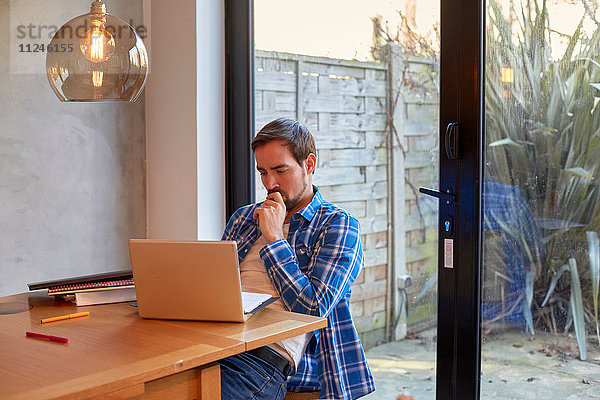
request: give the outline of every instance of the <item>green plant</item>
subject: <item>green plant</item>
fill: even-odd
[[[598,280],[600,275],[597,257],[590,261],[594,251],[588,231],[600,231],[600,190],[596,179],[599,173],[600,147],[600,62],[600,29],[588,37],[582,29],[583,19],[570,37],[564,55],[553,54],[551,30],[545,2],[529,1],[521,8],[515,25],[504,16],[499,6],[493,0],[488,7],[486,78],[486,160],[485,179],[521,189],[543,233],[542,241],[520,240],[521,250],[526,253],[526,295],[518,297],[527,318],[527,310],[537,309],[537,325],[555,331],[557,325],[568,327],[572,318],[582,359],[585,358],[585,315],[592,314],[600,342],[598,323]],[[504,229],[507,236],[519,241],[519,224],[512,220]],[[513,71],[513,79],[501,79],[503,67]],[[498,273],[510,276],[502,265],[495,265]],[[576,265],[589,266],[580,274]],[[562,276],[565,270],[570,270],[570,280]],[[500,250],[486,247],[486,253]],[[593,289],[580,291],[581,286]]]
[[[594,311],[594,319],[598,343],[600,344],[600,332],[598,310],[598,301],[600,281],[600,245],[597,233],[595,232],[587,232],[588,245],[590,262],[590,270],[592,289],[592,296]]]
[[[564,271],[569,271],[571,275],[569,307],[570,314],[572,317],[579,350],[581,360],[586,360],[586,342],[587,344],[585,329],[585,325],[584,310],[581,287],[581,283],[579,277],[576,260],[573,258],[569,258],[568,263],[564,265],[556,272],[551,281],[549,290],[541,306],[544,307],[551,295],[559,279],[560,279]]]

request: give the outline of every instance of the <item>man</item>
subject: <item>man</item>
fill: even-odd
[[[316,149],[314,140],[308,129],[298,122],[280,117],[264,126],[251,143],[261,180],[268,194],[264,202],[239,208],[229,220],[222,239],[237,241],[242,286],[245,291],[269,292],[281,298],[278,307],[291,311],[324,317],[328,320],[327,328],[286,340],[221,361],[222,399],[283,399],[288,388],[293,391],[320,391],[320,397],[327,399],[355,399],[373,391],[374,383],[357,333],[353,324],[349,308],[350,288],[363,266],[363,255],[358,221],[347,212],[324,200],[316,187],[312,185],[312,175],[316,166]]]

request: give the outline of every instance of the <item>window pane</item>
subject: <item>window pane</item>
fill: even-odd
[[[598,366],[597,310],[599,258],[597,233],[600,228],[598,173],[598,130],[600,126],[600,114],[597,109],[600,75],[598,60],[600,55],[597,2],[496,0],[487,3],[486,106],[486,155],[484,193],[484,246],[482,387],[482,398],[598,398]]]
[[[399,394],[409,394],[420,399],[435,398],[435,360],[437,317],[437,201],[418,194],[418,187],[438,188],[439,30],[439,1],[329,1],[255,0],[255,111],[256,131],[275,118],[288,117],[304,123],[314,135],[318,150],[318,162],[313,181],[325,198],[354,214],[360,220],[365,258],[365,267],[352,288],[351,311],[376,380],[377,391],[370,396],[375,399],[396,399]],[[256,201],[262,201],[267,194],[257,173]]]

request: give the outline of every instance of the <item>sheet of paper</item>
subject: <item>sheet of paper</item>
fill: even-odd
[[[251,312],[264,302],[270,299],[272,296],[268,294],[257,293],[247,292],[242,292],[242,303],[245,314]]]

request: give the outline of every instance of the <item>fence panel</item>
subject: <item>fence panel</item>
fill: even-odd
[[[368,347],[389,339],[391,312],[390,251],[389,162],[389,142],[387,109],[389,100],[388,64],[342,60],[256,50],[255,55],[255,84],[256,98],[255,127],[256,131],[273,119],[281,117],[294,118],[304,123],[314,135],[318,150],[318,164],[314,179],[325,199],[334,202],[354,214],[360,220],[366,267],[353,287],[351,310],[364,345]],[[419,185],[430,185],[425,177],[432,167],[430,150],[437,142],[437,125],[429,110],[432,106],[432,98],[408,91],[404,86],[402,95],[406,97],[406,117],[402,126],[409,150],[406,156],[406,177]],[[424,242],[408,240],[437,224],[434,210],[418,214],[414,194],[406,192],[406,206],[407,252],[407,268],[418,275],[429,268],[431,236]],[[257,174],[256,200],[262,200],[266,194]],[[423,60],[413,60],[415,70],[422,68]],[[426,252],[424,257],[414,255],[422,250]]]

